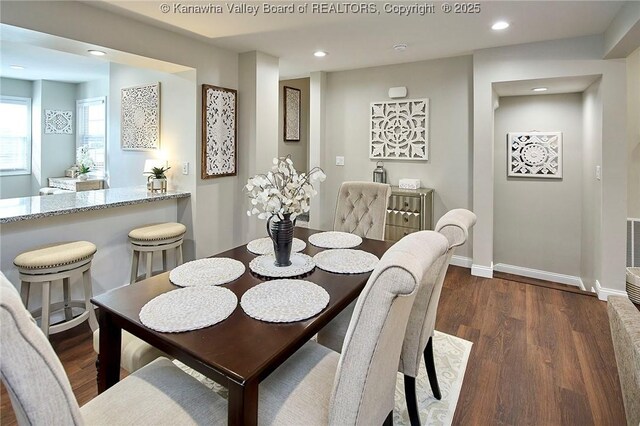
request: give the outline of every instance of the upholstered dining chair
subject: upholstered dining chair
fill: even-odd
[[[340,231],[353,233],[362,237],[380,240],[384,240],[388,201],[391,194],[391,187],[387,184],[370,182],[349,181],[343,182],[339,190],[334,221],[334,231]]]
[[[17,291],[0,272],[0,378],[7,388],[19,425],[83,425],[166,424],[206,424],[226,422],[226,401],[192,377],[183,372],[165,358],[158,359],[124,379],[80,408],[76,400],[65,372],[50,344],[22,303]]]

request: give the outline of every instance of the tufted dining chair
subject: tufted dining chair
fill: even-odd
[[[74,395],[64,369],[49,342],[22,303],[17,291],[4,275],[0,274],[0,377],[7,389],[19,425],[83,425],[166,424],[223,424],[226,420],[226,401],[192,377],[183,372],[166,358],[158,359],[130,375],[80,408]]]
[[[353,233],[362,237],[380,240],[384,240],[388,201],[391,194],[391,187],[387,184],[368,182],[344,181],[339,189],[334,220],[334,231],[340,231]]]

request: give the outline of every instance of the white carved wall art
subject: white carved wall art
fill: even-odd
[[[202,155],[201,178],[206,179],[225,176],[232,176],[237,174],[237,90],[202,84]]]
[[[386,102],[374,102],[370,104],[370,159],[378,159],[423,160],[428,160],[429,142],[429,98]]]
[[[45,110],[45,127],[44,134],[73,134],[72,121],[72,111],[54,110]]]
[[[301,100],[301,90],[286,86],[284,88],[284,141],[300,141],[300,120],[301,110],[300,106]]]
[[[510,132],[508,135],[508,176],[513,177],[558,178],[562,178],[562,132]]]
[[[160,145],[160,83],[151,84],[121,89],[121,142],[123,150],[142,150],[159,149]]]

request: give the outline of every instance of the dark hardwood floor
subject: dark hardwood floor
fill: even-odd
[[[467,269],[452,266],[449,270],[441,298],[436,329],[474,342],[453,423],[458,425],[626,425],[606,310],[606,304],[591,296],[507,280],[472,277]],[[53,336],[52,343],[64,366],[80,405],[84,404],[96,395],[95,355],[88,326],[84,325],[63,335]],[[8,426],[16,423],[6,390],[3,386],[0,396],[0,424]]]

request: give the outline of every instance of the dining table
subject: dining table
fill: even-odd
[[[329,295],[329,304],[318,314],[305,320],[287,323],[274,323],[257,320],[247,315],[239,304],[227,319],[212,326],[191,331],[175,333],[166,333],[155,331],[143,325],[139,317],[141,309],[147,302],[162,294],[180,288],[170,282],[168,271],[92,298],[92,302],[98,307],[100,334],[98,363],[98,393],[103,392],[120,380],[120,368],[122,329],[127,331],[228,389],[228,425],[256,425],[258,421],[259,384],[359,296],[371,273],[351,274],[330,273],[316,267],[310,273],[298,278],[313,282],[326,290]],[[249,262],[257,256],[247,250],[245,244],[212,256],[231,258],[244,263],[246,269],[241,277],[223,286],[233,291],[239,300],[246,291],[268,279],[254,274],[249,267]],[[394,243],[363,238],[363,242],[355,248],[371,253],[380,258]],[[294,236],[308,243],[302,253],[312,256],[325,249],[314,246],[307,241],[309,236],[320,231],[296,226]]]

